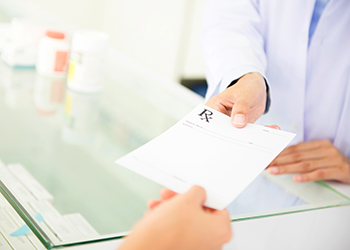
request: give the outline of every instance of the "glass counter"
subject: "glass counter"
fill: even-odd
[[[174,89],[164,89],[154,84],[147,82],[147,78],[140,76],[126,67],[119,65],[106,77],[104,92],[93,94],[78,93],[65,88],[65,79],[48,78],[37,75],[34,69],[13,69],[0,62],[0,112],[2,119],[0,133],[2,140],[0,147],[0,159],[5,165],[18,163],[52,195],[53,199],[42,204],[32,204],[32,198],[16,196],[16,189],[11,190],[11,184],[2,183],[3,191],[12,200],[12,204],[18,207],[17,211],[24,209],[28,212],[21,215],[36,227],[41,225],[34,218],[39,211],[53,209],[61,215],[80,214],[98,233],[98,238],[113,238],[125,235],[135,222],[140,219],[147,208],[148,199],[158,197],[160,186],[116,165],[113,161],[148,141],[164,131],[193,108],[202,99],[181,86],[174,86]],[[62,235],[53,239],[47,236],[52,233],[38,230],[49,248],[64,245],[74,244],[76,239]],[[186,96],[195,97],[190,101],[186,101]],[[96,240],[76,237],[80,240]],[[0,170],[0,175],[7,170]],[[16,170],[11,173],[17,176]],[[45,219],[45,212],[41,212]]]

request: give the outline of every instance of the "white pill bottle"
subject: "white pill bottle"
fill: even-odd
[[[67,72],[67,68],[69,52],[69,43],[65,38],[65,34],[61,32],[47,31],[44,37],[40,41],[38,47],[38,51],[36,65],[36,69],[38,73],[44,76],[65,77]]]
[[[104,83],[105,60],[109,44],[109,35],[103,32],[91,30],[79,30],[74,33],[72,42],[68,73],[67,84],[70,89],[81,92],[90,93],[101,91],[103,89]]]

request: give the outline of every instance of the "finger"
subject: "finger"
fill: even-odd
[[[302,152],[297,152],[285,155],[280,155],[275,158],[270,164],[270,166],[277,166],[295,163],[311,160],[316,160],[324,158],[329,154],[326,153],[328,153],[326,149],[317,149],[313,150],[310,150]]]
[[[344,173],[348,171],[349,171],[346,166],[339,166],[341,167],[336,167],[328,168],[318,169],[309,173],[294,176],[292,181],[299,182],[306,182],[322,180],[335,180],[340,181],[346,183],[350,183],[350,181],[349,174],[347,177]]]
[[[274,129],[281,130],[281,128],[279,126],[275,125],[266,125],[266,127],[269,127]]]
[[[152,199],[153,200],[149,200],[147,205],[149,209],[153,210],[151,209],[153,209],[161,203],[161,201]]]
[[[329,144],[329,142],[327,141],[312,141],[310,142],[302,142],[295,145],[293,145],[282,151],[279,156],[282,156],[290,154],[295,154],[293,153],[308,151],[322,148]]]
[[[324,159],[306,161],[278,166],[269,166],[268,169],[269,173],[275,175],[281,174],[298,173],[304,173],[313,171],[319,168],[333,167],[337,166],[338,162],[332,158],[322,158]]]
[[[250,108],[251,105],[249,101],[243,98],[239,98],[235,103],[232,110],[231,117],[231,121],[234,126],[238,128],[242,128],[246,126],[248,118],[248,115]]]
[[[160,197],[162,200],[166,200],[171,198],[176,195],[177,195],[177,193],[171,190],[164,188],[160,191]]]
[[[181,196],[184,197],[184,198],[194,202],[194,204],[198,204],[202,206],[204,203],[206,199],[206,193],[204,189],[205,188],[199,187],[201,186],[193,185],[188,191]]]

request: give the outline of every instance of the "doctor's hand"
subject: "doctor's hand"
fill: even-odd
[[[303,142],[289,147],[280,153],[273,162],[269,165],[268,169],[269,173],[274,175],[296,173],[300,173],[292,178],[296,182],[304,182],[322,180],[334,180],[345,183],[350,183],[350,159],[341,153],[331,142],[325,140],[323,141],[319,141]]]
[[[258,73],[249,73],[240,78],[234,85],[228,88],[222,92],[209,99],[206,105],[223,113],[231,117],[231,121],[234,126],[238,128],[242,128],[246,126],[247,123],[254,123],[264,112],[266,105],[266,98],[267,98],[265,81],[263,77]]]
[[[214,250],[221,249],[222,245],[230,240],[231,236],[231,231],[229,214],[226,210],[220,211],[203,208],[206,197],[204,189],[195,185],[189,191],[182,195],[178,195],[170,191],[165,191],[167,197],[163,197],[162,202],[157,203],[135,227],[122,245],[118,250],[135,250],[144,249],[161,250],[165,249],[170,250]]]

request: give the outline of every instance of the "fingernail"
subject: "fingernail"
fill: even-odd
[[[245,123],[245,115],[241,114],[237,114],[234,116],[233,123],[233,124],[238,125],[244,125]]]
[[[302,180],[302,176],[298,175],[296,176],[294,176],[293,179],[295,182],[301,182]]]
[[[277,167],[271,167],[270,166],[269,171],[271,174],[275,174],[279,173],[279,168]]]

